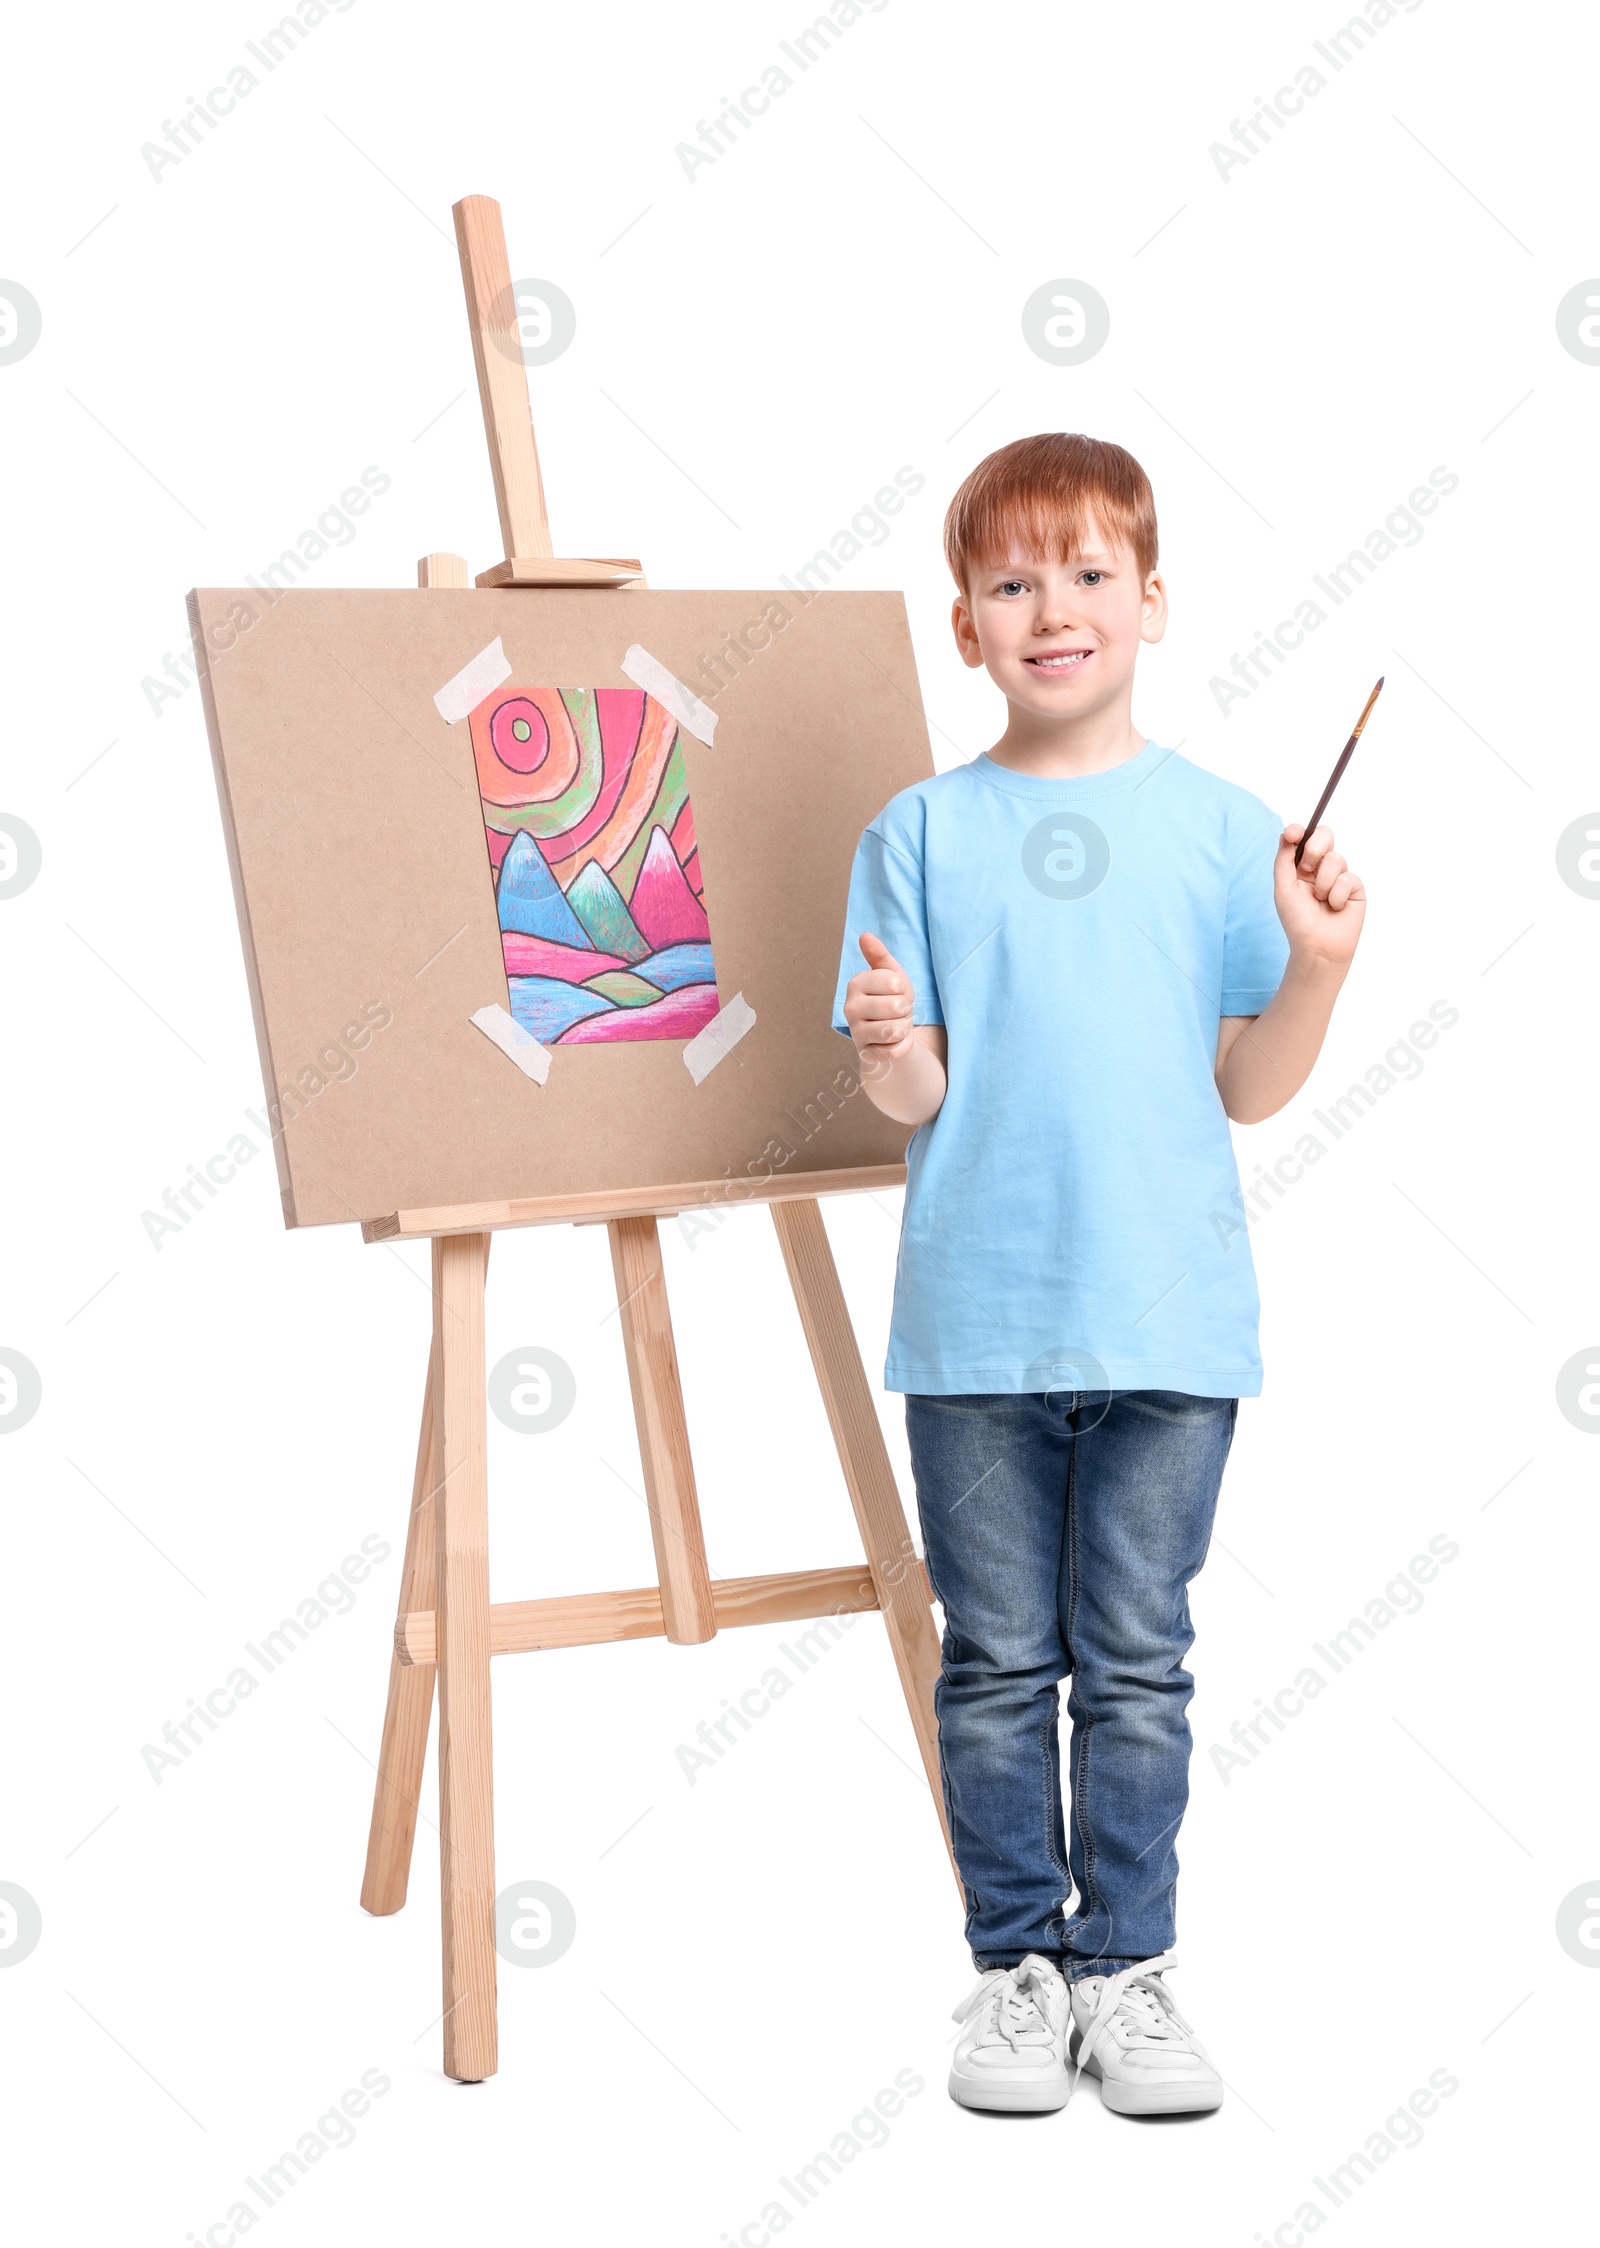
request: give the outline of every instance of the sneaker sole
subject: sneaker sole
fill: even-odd
[[[1051,2112],[1063,2108],[1071,2096],[1071,2083],[1065,2076],[1012,2083],[975,2082],[953,2070],[948,2085],[950,2097],[957,2103],[974,2110],[994,2112]]]
[[[1134,2086],[1120,2080],[1108,2080],[1091,2069],[1100,2083],[1103,2104],[1115,2113],[1131,2115],[1197,2113],[1214,2111],[1222,2104],[1223,2088],[1220,2084],[1203,2088],[1192,2088],[1176,2082]]]

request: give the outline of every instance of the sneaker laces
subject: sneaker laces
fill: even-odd
[[[971,1993],[953,2011],[952,2019],[964,2025],[977,2012],[980,2044],[1008,2043],[1014,2051],[1053,2043],[1055,2037],[1044,2001],[1050,1988],[1051,1970],[1031,1956],[1015,1969],[993,1969],[983,1975]]]
[[[1131,2016],[1141,2040],[1187,2046],[1209,2066],[1213,2066],[1161,1978],[1165,1971],[1178,1965],[1176,1955],[1169,1952],[1122,1970],[1106,1978],[1095,2011],[1077,2046],[1076,2073],[1081,2071],[1119,2012]]]

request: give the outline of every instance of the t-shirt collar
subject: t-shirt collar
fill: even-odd
[[[998,791],[1025,799],[1058,802],[1106,795],[1142,785],[1174,753],[1148,739],[1139,753],[1121,763],[1083,776],[1043,777],[1024,773],[997,763],[985,751],[970,761],[969,770]]]

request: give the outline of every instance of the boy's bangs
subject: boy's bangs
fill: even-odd
[[[973,510],[967,546],[967,568],[978,571],[1003,564],[1013,556],[1036,556],[1065,564],[1082,554],[1088,541],[1092,517],[1099,520],[1104,532],[1118,543],[1131,544],[1130,525],[1117,520],[1109,508],[1091,503],[1083,492],[1054,492],[1047,494],[997,495]]]
[[[953,575],[964,590],[971,570],[1001,565],[1014,555],[1029,554],[1064,563],[1083,553],[1092,520],[1113,543],[1131,548],[1143,578],[1157,565],[1157,530],[1152,490],[1141,466],[1123,447],[1064,432],[1020,440],[987,457],[969,476],[952,501],[945,525],[945,552]]]

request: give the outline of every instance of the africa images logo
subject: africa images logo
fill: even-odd
[[[1110,844],[1102,828],[1081,814],[1051,813],[1037,823],[1027,834],[1022,847],[1022,868],[1031,885],[1047,898],[1064,901],[1080,899],[1098,888],[1109,871],[1111,860]]]

